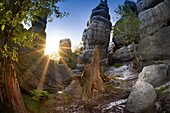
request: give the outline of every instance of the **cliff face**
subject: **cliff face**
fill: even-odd
[[[126,110],[137,113],[140,112],[153,112],[151,111],[152,106],[159,102],[160,109],[156,109],[156,112],[170,112],[170,100],[169,102],[170,94],[170,41],[170,0],[138,0],[137,3],[139,13],[138,17],[140,20],[140,36],[141,40],[140,40],[137,51],[139,58],[143,61],[139,62],[144,65],[141,66],[144,67],[142,71],[139,75],[138,79],[129,97],[128,98],[126,105]],[[142,94],[140,90],[141,90],[147,94]],[[152,89],[148,89],[151,85]],[[152,95],[152,98],[147,96]],[[165,88],[164,91],[160,89]],[[149,86],[141,86],[144,85],[144,84]],[[156,93],[155,91],[156,88]],[[140,95],[139,97],[137,96]]]
[[[141,40],[139,44],[138,50],[138,54],[142,59],[147,61],[164,60],[169,60],[170,58],[170,6],[170,0],[138,0],[137,4],[138,6],[139,13],[138,17],[139,17],[141,23],[140,26],[140,36]]]
[[[95,46],[99,46],[100,56],[101,59],[105,59],[107,57],[108,47],[109,42],[110,38],[111,24],[110,20],[109,9],[107,4],[107,0],[101,1],[103,0],[101,0],[100,4],[95,8],[92,11],[90,18],[89,22],[88,20],[87,28],[84,30],[82,40],[84,44],[85,49],[82,53],[79,58],[79,61],[83,63],[89,63],[91,61],[91,57],[94,50]]]

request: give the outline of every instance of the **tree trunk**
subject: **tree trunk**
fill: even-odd
[[[99,91],[103,91],[102,92],[105,90],[103,85],[103,81],[100,75],[100,58],[99,51],[98,47],[96,47],[94,53],[94,55],[93,55],[91,63],[86,65],[83,73],[81,81],[82,87],[82,100],[86,100],[85,101],[89,98],[93,91],[93,89],[95,89]]]
[[[14,113],[28,113],[28,111],[24,103],[20,90],[17,80],[13,65],[12,66],[12,62],[8,57],[7,60],[5,63],[5,78],[6,92],[9,104],[10,104]]]

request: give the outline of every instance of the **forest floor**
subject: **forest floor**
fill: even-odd
[[[114,67],[109,68],[106,74],[108,75],[109,81],[105,82],[104,83],[105,91],[103,92],[99,92],[95,90],[94,90],[92,94],[87,101],[84,101],[80,98],[76,98],[72,95],[66,92],[62,91],[60,91],[55,94],[50,94],[49,98],[47,99],[42,100],[38,102],[32,99],[32,97],[28,95],[23,95],[26,104],[30,110],[31,113],[125,113],[125,105],[128,97],[130,93],[137,78],[133,78],[129,72],[129,68],[126,64],[125,66],[121,66],[120,68],[112,68]],[[123,75],[126,73],[126,75],[130,75],[130,79],[126,76]],[[111,76],[108,74],[115,75],[117,76]],[[76,91],[72,93],[77,93]]]
[[[116,85],[114,81],[114,83],[105,83],[106,90],[105,92],[101,92],[95,91],[93,93],[87,101],[82,101],[82,99],[80,98],[75,98],[71,95],[67,93],[63,92],[59,92],[55,94],[51,94],[48,99],[45,99],[38,102],[32,99],[32,97],[28,95],[27,94],[23,95],[25,102],[31,113],[124,113],[125,109],[125,104],[132,88],[133,87],[132,82],[117,80]]]

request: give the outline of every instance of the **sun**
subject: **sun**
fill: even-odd
[[[45,53],[44,54],[49,56],[51,58],[49,59],[57,60],[59,56],[58,54],[58,50],[59,46],[56,42],[56,41],[51,40],[47,40],[46,43]]]

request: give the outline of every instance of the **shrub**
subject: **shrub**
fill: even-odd
[[[47,91],[39,90],[35,90],[31,92],[32,96],[33,99],[37,101],[43,100],[49,97],[49,93]]]

